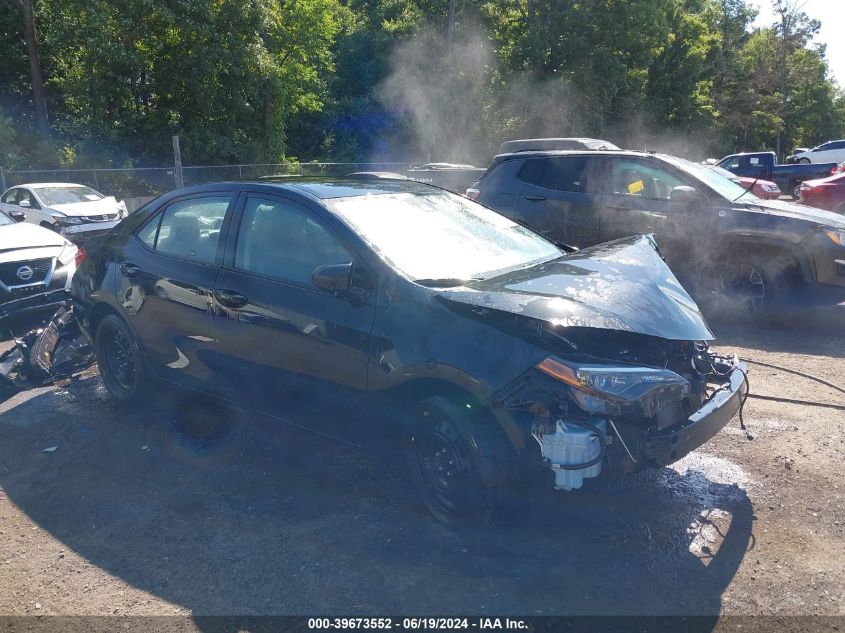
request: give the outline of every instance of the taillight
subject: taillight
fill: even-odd
[[[466,191],[465,196],[474,201],[477,200],[481,193],[479,189],[473,188],[468,188]]]
[[[77,268],[83,263],[87,256],[87,253],[84,247],[80,247],[77,252],[74,259],[75,265]]]

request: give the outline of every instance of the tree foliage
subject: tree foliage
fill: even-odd
[[[531,135],[602,135],[622,145],[672,151],[696,157],[742,149],[790,149],[845,135],[845,96],[829,76],[824,48],[813,43],[819,25],[801,12],[794,0],[772,0],[779,19],[767,28],[752,30],[754,11],[742,0],[397,0],[34,0],[53,147],[34,145],[36,119],[26,37],[17,0],[0,1],[0,161],[5,166],[65,163],[80,165],[167,163],[171,135],[180,134],[185,162],[196,164],[306,159],[483,161],[503,139]]]

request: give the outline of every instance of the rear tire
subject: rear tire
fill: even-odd
[[[469,409],[453,404],[443,397],[436,396],[424,399],[416,407],[415,422],[410,434],[406,457],[412,480],[421,499],[429,511],[439,522],[454,528],[482,528],[491,525],[500,513],[511,478],[512,457],[507,440],[495,420],[480,415]]]
[[[807,158],[801,158],[796,162],[799,164],[811,164],[811,160]]]
[[[134,335],[124,321],[115,315],[107,315],[100,321],[95,334],[95,352],[101,378],[109,392],[117,401],[126,402],[140,398],[147,390],[148,380],[141,355]]]

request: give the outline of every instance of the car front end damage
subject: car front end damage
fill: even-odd
[[[638,344],[653,345],[663,361],[657,366],[636,361],[632,346],[626,346],[616,360],[588,356],[552,354],[495,394],[494,403],[509,410],[533,438],[537,451],[529,451],[530,461],[543,464],[554,476],[555,487],[564,490],[578,489],[589,478],[616,478],[645,469],[665,466],[680,459],[712,438],[740,411],[748,392],[745,364],[737,359],[715,355],[703,342],[640,340]]]
[[[85,216],[74,216],[58,214],[54,217],[54,228],[61,235],[74,243],[81,244],[91,238],[106,234],[120,222],[125,217],[120,211],[112,213],[108,213]]]
[[[710,439],[739,412],[748,392],[745,366],[738,360],[713,353],[706,342],[715,338],[696,305],[661,258],[651,237],[637,236],[584,249],[556,260],[440,293],[454,310],[518,337],[530,345],[529,366],[521,363],[513,367],[515,378],[494,388],[493,407],[506,410],[523,435],[525,467],[544,463],[547,473],[553,472],[558,489],[580,488],[584,479],[617,476],[675,462]]]

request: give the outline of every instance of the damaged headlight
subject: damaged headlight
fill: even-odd
[[[536,366],[538,370],[570,386],[572,395],[579,407],[588,412],[609,414],[627,412],[650,416],[655,412],[660,403],[679,400],[690,392],[690,383],[683,377],[669,370],[635,366],[570,363],[554,357],[548,357]]]

